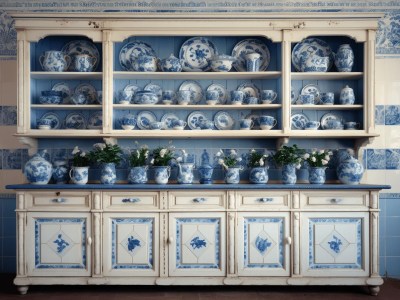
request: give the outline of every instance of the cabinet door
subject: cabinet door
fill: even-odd
[[[169,240],[170,244],[169,253],[169,276],[225,276],[225,262],[226,258],[225,241],[226,234],[225,229],[225,213],[171,213],[169,220]]]
[[[303,275],[318,276],[369,276],[369,239],[368,235],[369,225],[369,217],[368,213],[360,212],[310,212],[301,214],[301,271]]]
[[[104,235],[103,239],[104,263],[104,275],[129,276],[158,276],[159,272],[158,262],[159,244],[159,214],[155,213],[104,213]]]
[[[250,212],[238,213],[237,243],[238,259],[238,276],[289,276],[290,272],[290,244],[288,240],[290,241],[289,213],[287,212],[266,212],[264,213]]]
[[[27,245],[26,245],[28,269],[28,275],[33,276],[90,276],[90,265],[91,253],[87,241],[91,234],[90,213],[37,213],[28,213],[27,234]]]

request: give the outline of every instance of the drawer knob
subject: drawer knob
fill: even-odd
[[[263,203],[272,202],[273,200],[273,198],[268,197],[264,197],[262,198],[258,198],[257,200],[258,202]]]
[[[193,201],[195,203],[202,203],[207,201],[207,199],[203,197],[197,197],[199,198],[194,198]]]
[[[331,203],[336,204],[341,202],[342,200],[343,199],[336,198],[332,198],[331,201]]]
[[[136,203],[142,201],[138,198],[125,198],[121,200],[123,201],[121,202],[126,203]]]
[[[286,236],[286,243],[289,245],[293,244],[292,243],[292,239],[289,235],[287,238]]]
[[[64,198],[57,198],[53,199],[53,202],[58,203],[65,203],[66,201],[66,199]]]
[[[174,241],[174,237],[173,236],[169,236],[167,242],[169,243],[167,244],[172,244]]]

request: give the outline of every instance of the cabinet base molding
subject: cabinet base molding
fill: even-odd
[[[223,280],[223,283],[226,285],[240,285],[244,282],[243,281],[242,279],[237,277],[233,278],[232,277],[228,277]]]

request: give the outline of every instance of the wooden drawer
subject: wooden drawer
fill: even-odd
[[[79,191],[42,191],[38,192],[29,192],[25,194],[26,205],[26,209],[39,211],[46,210],[56,211],[75,210],[90,210],[91,204],[91,192]]]
[[[103,192],[103,210],[116,211],[122,210],[125,211],[132,211],[154,209],[158,209],[159,207],[160,199],[159,192],[143,191],[122,191],[118,192]]]
[[[201,207],[201,209],[224,209],[226,206],[226,191],[202,191],[173,191],[169,192],[169,205],[170,209],[183,209],[196,210]]]
[[[272,208],[276,209],[277,208],[282,208],[286,209],[289,208],[290,202],[290,192],[288,191],[237,191],[236,196],[238,209],[242,209],[245,210],[250,209],[255,210],[253,209],[259,210],[259,209],[263,210],[264,208],[268,209]]]
[[[320,191],[300,192],[300,202],[302,208],[318,208],[335,209],[358,208],[369,208],[369,191],[341,191],[331,190],[329,191]]]

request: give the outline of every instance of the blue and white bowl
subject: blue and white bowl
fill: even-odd
[[[158,101],[159,100],[157,94],[151,91],[143,90],[145,91],[138,91],[134,96],[133,104],[156,104]]]
[[[301,58],[300,63],[301,71],[304,72],[327,72],[329,67],[330,61],[330,57],[326,56],[327,57],[322,57],[315,55],[313,55],[303,60]]]
[[[210,68],[211,66],[212,71],[217,72],[228,72],[231,70],[233,62],[237,61],[236,60],[236,58],[232,56],[226,55],[218,55],[213,58],[210,63]]]
[[[126,114],[120,119],[121,127],[125,130],[130,130],[134,129],[137,123],[137,117],[134,115],[130,114]]]
[[[318,130],[319,126],[320,126],[320,122],[316,121],[308,121],[310,122],[306,122],[304,128],[306,130]]]
[[[55,91],[52,90],[48,91],[43,91],[42,90],[41,95],[39,98],[39,102],[42,104],[57,104],[61,103],[63,99],[61,91]]]

